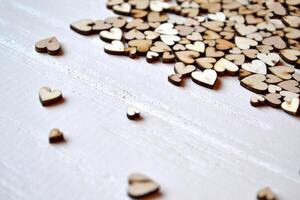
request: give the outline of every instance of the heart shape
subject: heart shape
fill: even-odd
[[[48,106],[56,103],[62,100],[63,99],[62,92],[60,90],[56,90],[50,91],[52,90],[48,87],[42,87],[39,91],[39,97],[40,101],[43,106]]]
[[[133,19],[133,20],[127,23],[126,28],[127,30],[131,29],[144,30],[142,31],[147,30],[150,28],[150,25],[147,23],[143,21],[145,20],[141,19]]]
[[[199,42],[194,42],[194,44],[188,44],[186,45],[186,49],[199,52],[203,53],[205,49],[205,44],[203,42],[197,41]]]
[[[115,40],[110,43],[112,44],[109,44],[105,45],[104,50],[106,53],[114,55],[120,55],[124,54],[125,50],[124,44],[120,41],[119,40]]]
[[[242,50],[243,54],[247,57],[252,59],[256,58],[256,56],[258,52],[256,49],[244,49],[246,50]]]
[[[158,191],[159,189],[159,185],[155,182],[146,176],[142,174],[140,174],[134,173],[136,174],[131,174],[128,179],[129,186],[128,189],[128,193],[130,197],[135,198],[140,198],[154,193]]]
[[[201,55],[198,52],[194,51],[177,51],[179,52],[175,52],[175,55],[178,60],[186,64],[192,64],[194,63],[194,59],[198,58]]]
[[[158,27],[155,29],[155,32],[166,35],[177,35],[178,33],[178,32],[175,28],[174,30],[174,25],[169,23],[164,23],[162,24]]]
[[[236,36],[235,38],[235,42],[236,46],[243,50],[244,49],[248,49],[251,47],[249,46],[254,46],[258,45],[258,42],[252,39],[247,38],[243,37],[240,37]]]
[[[136,47],[139,54],[144,55],[148,52],[152,44],[152,40],[132,40],[128,42],[129,47]]]
[[[167,3],[162,1],[157,0],[153,0],[151,1],[150,2],[150,8],[151,10],[156,12],[160,12],[166,9],[169,9],[170,8],[170,4]]]
[[[147,40],[156,40],[160,35],[160,34],[153,31],[145,31],[144,33],[146,37]]]
[[[87,35],[91,34],[92,30],[92,26],[94,25],[94,21],[90,19],[83,19],[76,21],[71,24],[70,23],[70,28],[74,31],[80,34]]]
[[[206,21],[208,22],[203,22],[201,25],[206,28],[210,29],[210,30],[218,32],[222,31],[222,27],[224,26],[224,23],[220,21]]]
[[[64,141],[64,137],[62,132],[58,129],[52,129],[49,134],[49,143],[58,143]]]
[[[174,70],[176,74],[180,74],[184,77],[189,76],[192,72],[196,70],[196,67],[193,65],[185,65],[185,64],[181,62],[177,62],[174,67]]]
[[[222,51],[215,51],[217,50],[213,47],[207,47],[205,50],[205,56],[208,57],[216,57],[214,58],[221,57],[222,57],[226,54]]]
[[[282,88],[276,85],[274,85],[270,84],[268,87],[268,92],[271,93],[276,93],[281,91],[282,89]]]
[[[286,66],[276,66],[274,67],[270,67],[269,70],[275,75],[282,79],[287,80],[291,79],[292,77],[292,75],[291,74],[295,72],[294,68]]]
[[[252,106],[256,107],[264,104],[265,102],[265,98],[263,96],[255,94],[255,95],[252,96],[250,102]]]
[[[46,53],[46,52],[50,55],[55,55],[59,54],[61,48],[59,43],[56,37],[51,37],[38,41],[35,45],[35,50],[40,53]]]
[[[228,50],[233,48],[234,46],[235,48],[235,44],[226,40],[222,39],[217,39],[216,42],[216,48],[219,50]]]
[[[154,52],[161,53],[169,51],[171,51],[171,48],[169,46],[162,42],[160,41],[158,41],[153,44],[155,45],[151,47],[150,50]]]
[[[267,74],[267,68],[265,63],[259,60],[255,59],[254,61],[253,59],[251,63],[246,63],[242,64],[242,68],[250,72],[258,74],[265,74],[263,75]]]
[[[257,197],[257,199],[260,200],[274,200],[276,199],[275,196],[272,191],[269,187],[267,187],[262,189],[258,192]]]
[[[297,86],[299,86],[299,82],[295,80],[288,80],[281,82],[277,85],[280,87],[285,90],[295,93],[300,93],[300,88]]]
[[[197,84],[210,88],[213,88],[217,79],[217,73],[213,70],[211,69],[207,69],[202,72],[203,71],[194,71],[191,75],[192,80]]]
[[[249,25],[247,26],[241,23],[238,23],[235,25],[235,29],[240,35],[245,36],[253,33],[257,31],[257,27],[252,25]]]
[[[290,98],[292,99],[288,102],[286,101],[281,104],[281,108],[286,112],[290,114],[295,115],[299,114],[300,108],[300,102],[299,97],[293,97],[295,98]]]
[[[228,74],[233,75],[237,74],[237,73],[239,69],[237,65],[232,62],[227,60],[227,59],[222,58],[216,62],[214,66],[214,69],[217,73],[222,74],[223,74],[226,70]]]
[[[139,30],[133,29],[131,30],[124,35],[126,36],[124,36],[126,40],[141,39],[145,39],[145,35],[141,32]]]
[[[174,74],[169,76],[168,77],[168,81],[173,84],[173,85],[180,86],[182,82],[182,75],[180,74]]]
[[[105,41],[110,42],[114,40],[121,40],[122,38],[122,30],[119,28],[112,28],[108,31],[101,31],[99,35],[102,40]]]
[[[170,46],[173,46],[175,43],[176,42],[180,41],[181,38],[177,36],[173,35],[160,35],[160,39],[163,40],[161,41]]]
[[[276,93],[270,93],[264,96],[264,97],[267,103],[268,104],[273,107],[275,108],[279,108],[282,102],[281,99],[282,96],[280,94]]]
[[[148,63],[152,63],[159,60],[159,54],[157,52],[149,51],[148,51],[146,55],[146,59]]]
[[[203,38],[206,40],[215,40],[221,38],[221,37],[222,36],[217,33],[213,31],[209,30],[208,30],[204,32],[204,34]]]
[[[198,32],[193,32],[193,33],[189,35],[186,37],[188,40],[195,41],[200,41],[198,40],[202,41],[203,40],[202,35]]]
[[[123,15],[127,15],[130,14],[131,10],[131,4],[127,3],[123,3],[118,5],[113,6],[113,11],[117,14]]]
[[[127,108],[127,112],[126,112],[128,119],[133,120],[140,118],[140,111],[136,108],[132,106],[128,106]]]
[[[170,53],[170,52],[167,51],[163,53],[162,60],[163,58],[163,63],[171,63],[175,62],[175,55]]]
[[[205,69],[211,69],[213,68],[213,64],[216,63],[217,60],[214,58],[206,57],[202,57],[204,58],[200,58],[196,59],[196,63],[198,67],[204,70]]]
[[[243,64],[245,60],[245,56],[242,54],[228,54],[224,57],[228,60],[231,61],[235,64],[237,65],[241,65]]]
[[[270,45],[271,47],[271,45],[277,49],[284,49],[286,48],[286,44],[284,40],[279,36],[273,36],[271,37],[266,38],[261,42],[265,45]]]
[[[257,58],[264,62],[265,63],[270,66],[274,66],[279,62],[280,58],[278,54],[276,53],[262,54],[264,53],[258,53],[257,56]]]
[[[246,77],[241,80],[241,85],[247,89],[256,93],[258,93],[262,94],[266,92],[268,88],[268,84],[265,83],[266,77],[264,75],[260,74],[254,74]]]
[[[144,10],[148,8],[149,6],[149,0],[129,0],[129,3],[135,7],[137,9]]]
[[[293,64],[300,58],[300,52],[299,50],[291,49],[283,49],[285,50],[280,50],[280,52],[279,52],[282,59],[288,63]]]

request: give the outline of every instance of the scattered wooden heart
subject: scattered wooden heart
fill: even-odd
[[[127,113],[126,111],[127,117],[128,119],[133,120],[140,118],[140,111],[136,108],[132,106],[128,106],[127,109]]]
[[[262,53],[267,54],[271,52],[274,48],[272,46],[266,45],[260,45],[256,46],[257,51],[258,50]]]
[[[122,38],[122,30],[119,28],[112,28],[108,31],[101,31],[100,34],[100,38],[104,41],[110,42],[114,40],[121,40]]]
[[[114,5],[113,7],[113,11],[118,14],[125,15],[129,15],[131,11],[131,4],[127,3],[121,3],[123,4]]]
[[[184,45],[177,43],[179,44],[174,45],[173,48],[174,51],[182,51],[186,50],[186,47]]]
[[[202,72],[203,71],[194,71],[191,75],[192,80],[197,84],[210,88],[213,88],[216,82],[217,78],[217,74],[214,70],[210,69],[207,69]]]
[[[257,58],[264,62],[265,63],[270,66],[274,66],[279,62],[280,58],[278,54],[276,53],[262,54],[264,53],[258,53],[257,56]]]
[[[94,26],[94,21],[90,19],[83,19],[76,21],[71,24],[70,23],[70,28],[74,31],[78,33],[83,35],[87,35],[91,34],[93,29],[92,28],[93,24]]]
[[[151,10],[156,12],[160,12],[162,11],[170,8],[170,4],[169,4],[166,2],[161,1],[157,0],[153,0],[151,1],[150,2],[150,8]]]
[[[217,50],[213,47],[207,47],[205,51],[205,56],[208,57],[213,57],[217,58],[222,57],[226,54],[222,51],[215,51]]]
[[[221,37],[222,36],[217,33],[213,31],[209,30],[205,31],[204,34],[203,39],[208,40],[213,40],[221,38]]]
[[[284,98],[284,101],[289,102],[291,102],[292,99],[296,97],[300,97],[298,96],[300,95],[292,92],[286,91],[280,91],[280,96],[281,94]]]
[[[226,40],[222,39],[217,39],[216,42],[216,49],[221,50],[228,50],[233,48],[234,46],[235,48],[235,44]]]
[[[114,41],[113,41],[109,44],[105,45],[104,50],[107,53],[113,55],[123,55],[125,53],[125,49],[124,45],[121,41],[117,40],[116,40]]]
[[[295,80],[285,80],[287,81],[283,81],[279,83],[278,82],[278,86],[284,89],[285,90],[295,93],[300,93],[300,88],[297,86],[299,86],[299,82]]]
[[[185,37],[189,40],[194,41],[200,41],[198,40],[202,41],[203,39],[202,40],[202,35],[198,32],[193,32],[193,33]]]
[[[197,58],[201,55],[198,52],[194,51],[177,51],[179,52],[175,52],[175,55],[178,60],[179,61],[180,61],[186,64],[193,64],[196,58]]]
[[[62,92],[59,90],[52,90],[48,87],[42,87],[39,91],[39,97],[40,101],[43,106],[48,106],[59,102],[63,99]]]
[[[154,12],[150,12],[147,16],[148,22],[164,22],[168,21],[169,18],[168,15],[164,14],[165,13]]]
[[[233,75],[237,74],[239,69],[237,65],[232,62],[228,61],[227,59],[221,58],[221,59],[217,61],[214,65],[214,68],[213,68],[218,74],[222,74],[226,72],[231,75]]]
[[[128,45],[131,47],[136,47],[139,54],[141,55],[145,55],[149,50],[152,44],[152,40],[132,40],[128,42]]]
[[[256,93],[262,94],[266,92],[268,88],[268,84],[265,83],[266,77],[264,75],[260,74],[255,74],[248,76],[241,80],[241,85],[247,89]]]
[[[145,35],[141,32],[139,30],[133,29],[131,30],[125,34],[124,38],[127,40],[140,39],[145,39]]]
[[[168,51],[171,51],[171,48],[169,46],[162,42],[160,41],[156,41],[158,42],[153,43],[155,44],[149,49],[154,52],[161,53]]]
[[[170,53],[169,51],[165,52],[164,52],[162,57],[163,63],[174,63],[175,61],[175,55]]]
[[[174,25],[169,23],[164,23],[162,24],[158,27],[155,29],[155,32],[166,35],[177,35],[178,33],[178,32],[175,28],[174,30]]]
[[[181,36],[186,36],[191,34],[196,29],[193,27],[183,25],[179,25],[174,28],[177,30],[178,30],[178,34]]]
[[[267,76],[266,82],[270,84],[273,84],[278,83],[284,80],[282,80],[282,79],[275,75],[271,74],[267,74],[266,78]]]
[[[279,108],[282,102],[281,99],[282,96],[280,94],[276,93],[270,93],[264,96],[264,97],[266,101],[266,103],[272,107]]]
[[[235,43],[237,47],[243,50],[244,49],[250,49],[251,46],[255,46],[258,45],[258,42],[252,39],[241,37],[236,36],[235,39]]]
[[[259,191],[258,191],[257,195],[257,199],[260,200],[276,200],[276,198],[273,192],[269,187],[266,187],[264,188]]]
[[[287,80],[291,79],[292,77],[291,73],[292,75],[295,71],[294,68],[286,66],[277,66],[273,67],[270,67],[269,70],[275,75],[282,79]]]
[[[286,32],[285,37],[286,37],[290,39],[299,39],[300,37],[300,30],[295,28],[287,27],[285,27],[284,30],[285,34]]]
[[[228,54],[224,57],[228,60],[231,61],[235,64],[238,65],[242,65],[245,61],[245,56],[242,54]]]
[[[201,25],[206,28],[210,29],[210,30],[218,32],[222,31],[222,27],[224,26],[224,23],[220,21],[206,21],[208,22],[203,22]]]
[[[136,173],[129,175],[128,180],[129,185],[128,188],[128,195],[133,198],[139,198],[144,197],[148,195],[152,194],[158,191],[159,190],[159,186],[157,183],[146,176],[142,174]]]
[[[127,30],[132,29],[142,30],[140,31],[148,30],[150,27],[151,26],[147,23],[143,21],[145,20],[141,19],[133,19],[133,20],[127,23],[126,28]]]
[[[38,41],[35,45],[35,50],[40,53],[46,53],[46,52],[50,55],[56,55],[60,53],[61,48],[59,43],[56,37],[51,37]]]
[[[169,76],[168,77],[168,81],[174,85],[179,86],[181,86],[182,82],[182,75],[180,74],[174,74]]]
[[[215,58],[207,57],[201,57],[203,58],[199,58],[195,60],[197,65],[199,68],[204,70],[207,69],[212,69],[217,60]]]
[[[258,51],[255,49],[245,49],[241,51],[243,52],[243,54],[247,57],[251,59],[253,59],[257,57]]]
[[[239,80],[241,80],[246,77],[252,75],[252,73],[246,70],[242,69],[239,70],[239,74],[238,77],[239,75]]]
[[[241,23],[239,23],[235,25],[235,29],[241,36],[245,36],[255,32],[257,31],[257,27],[252,25],[249,25],[247,26]]]
[[[125,27],[125,26],[127,23],[127,18],[123,16],[118,16],[116,17],[109,17],[105,19],[105,22],[112,25],[112,27],[117,28],[121,28]]]
[[[255,95],[252,96],[250,102],[251,105],[255,107],[257,107],[263,105],[264,105],[265,101],[265,98],[263,96],[255,94]]]
[[[282,89],[282,88],[276,85],[271,84],[269,85],[268,86],[268,92],[271,93],[276,93],[281,91]]]
[[[176,74],[180,74],[184,77],[189,76],[192,72],[196,70],[196,67],[193,65],[186,65],[182,62],[177,62],[174,67],[174,70]]]
[[[147,40],[155,40],[159,38],[160,34],[153,31],[145,31],[144,33]]]
[[[266,38],[262,41],[262,44],[267,45],[271,45],[277,49],[284,49],[286,48],[286,44],[284,40],[279,36],[274,36]]]
[[[62,142],[64,141],[64,137],[62,132],[58,129],[54,128],[56,129],[52,129],[49,134],[49,143],[57,143]]]
[[[279,55],[280,53],[281,58],[288,63],[292,64],[296,62],[300,57],[300,52],[299,50],[289,49],[283,49],[285,50],[280,50]]]
[[[290,101],[285,101],[281,104],[281,108],[286,112],[293,115],[298,115],[300,111],[300,102],[299,97],[294,97],[289,100]]]
[[[160,37],[161,41],[170,46],[173,46],[175,43],[176,42],[180,41],[180,37],[179,37],[175,35],[160,35]]]
[[[157,52],[149,51],[148,51],[146,55],[146,59],[148,63],[153,63],[154,62],[159,61],[159,54]]]
[[[203,53],[205,49],[205,44],[203,42],[197,41],[198,42],[194,42],[194,44],[188,44],[186,45],[186,49],[199,52]]]

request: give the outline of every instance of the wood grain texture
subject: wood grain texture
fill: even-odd
[[[96,35],[88,37],[77,34],[69,29],[69,24],[81,18],[103,18],[114,15],[105,8],[105,1],[62,0],[58,1],[14,0],[1,0],[0,7],[0,111],[0,197],[7,200],[74,199],[90,199],[117,200],[126,199],[127,175],[133,172],[143,172],[161,184],[163,195],[160,199],[174,200],[187,199],[191,200],[210,199],[253,200],[258,190],[268,184],[281,200],[295,200],[300,198],[300,132],[299,119],[278,110],[266,107],[258,109],[250,106],[250,93],[241,87],[237,78],[223,77],[221,88],[216,91],[200,87],[189,80],[184,88],[173,87],[166,79],[173,71],[173,65],[161,64],[147,64],[144,58],[134,60],[124,57],[111,56],[104,53],[103,44]],[[33,44],[40,39],[52,35],[56,36],[62,45],[65,55],[57,57],[35,53]],[[45,108],[41,106],[38,97],[38,89],[43,86],[48,86],[62,90],[66,103],[53,107]],[[48,145],[48,134],[51,129],[57,127],[63,132],[67,142],[62,145]],[[136,122],[129,121],[126,116],[126,108],[129,103],[141,110],[144,120]]]

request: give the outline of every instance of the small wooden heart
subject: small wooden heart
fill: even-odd
[[[217,74],[214,70],[210,69],[207,69],[202,72],[203,71],[194,71],[191,75],[192,80],[197,84],[210,88],[213,88],[216,82],[217,78]]]
[[[252,96],[250,101],[251,105],[255,107],[263,105],[265,102],[265,98],[263,96],[255,94],[255,95]]]
[[[55,55],[59,54],[61,48],[59,43],[56,37],[51,37],[38,41],[35,45],[35,50],[40,53],[46,53],[46,52],[50,55]]]
[[[39,97],[40,101],[43,106],[48,106],[56,103],[62,100],[63,99],[62,92],[59,90],[52,90],[48,87],[42,87],[39,91]]]
[[[134,107],[132,106],[128,106],[127,111],[127,115],[128,119],[133,120],[140,118],[140,111]]]
[[[268,187],[261,189],[257,194],[257,199],[260,200],[276,200],[276,198],[272,190]]]
[[[159,186],[157,183],[146,176],[142,174],[134,173],[136,174],[131,174],[128,179],[129,186],[128,189],[128,195],[133,198],[139,198],[147,196],[156,192],[159,190]]]
[[[64,141],[64,137],[62,132],[58,129],[52,129],[49,134],[49,143],[57,143],[62,142]]]
[[[186,65],[182,62],[177,62],[174,67],[174,70],[176,74],[180,74],[184,77],[189,76],[192,72],[196,70],[196,67],[193,65]]]
[[[179,86],[181,86],[182,82],[182,75],[180,74],[174,74],[169,76],[168,77],[168,81],[174,85]]]

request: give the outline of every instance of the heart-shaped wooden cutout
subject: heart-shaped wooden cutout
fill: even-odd
[[[247,89],[256,93],[258,93],[262,94],[266,92],[268,88],[268,84],[265,83],[266,77],[264,75],[260,74],[254,74],[249,76],[248,76],[241,80],[241,85]]]
[[[213,47],[207,47],[205,51],[205,56],[208,57],[213,57],[217,58],[222,57],[226,54],[222,51],[215,51],[217,50]]]
[[[239,69],[237,65],[232,62],[227,60],[227,59],[222,58],[216,62],[214,66],[214,70],[219,74],[221,74],[225,73],[225,70],[228,74],[233,75],[237,74],[237,73]]]
[[[145,10],[146,9],[149,7],[149,0],[129,0],[128,3],[135,7],[137,9]]]
[[[108,31],[101,31],[99,35],[100,35],[100,37],[103,41],[110,42],[114,40],[121,40],[122,38],[122,30],[119,28],[112,28]]]
[[[268,187],[266,187],[262,189],[257,193],[257,199],[260,200],[276,200],[276,198],[274,194],[273,195],[273,191]]]
[[[175,52],[175,55],[178,60],[179,61],[180,61],[186,64],[193,64],[195,59],[199,57],[200,56],[199,52],[193,51],[177,51],[179,52]]]
[[[216,42],[216,48],[219,50],[226,50],[231,49],[236,46],[235,45],[235,44],[226,40],[222,39],[217,39]]]
[[[174,85],[179,86],[181,86],[182,82],[182,75],[180,74],[174,74],[169,76],[168,77],[168,81]]]
[[[186,49],[199,52],[203,53],[205,49],[205,44],[203,42],[197,41],[198,42],[194,42],[194,44],[188,44],[186,45]]]
[[[155,40],[159,38],[160,34],[153,31],[145,31],[144,33],[146,37],[147,40]]]
[[[144,197],[148,195],[152,194],[158,191],[159,189],[159,185],[155,182],[146,176],[142,174],[134,173],[136,174],[131,174],[128,179],[129,186],[128,189],[128,195],[133,198],[139,198]]]
[[[149,51],[148,51],[146,55],[146,59],[148,63],[153,63],[154,62],[159,61],[159,54],[157,52]]]
[[[178,33],[178,32],[175,28],[174,30],[174,25],[169,23],[164,23],[162,24],[158,27],[155,29],[155,32],[166,35],[177,35]]]
[[[156,0],[152,0],[151,2],[150,0],[150,8],[151,10],[156,12],[160,12],[164,10],[166,10],[170,8],[170,4],[169,4],[166,2]]]
[[[171,51],[171,48],[169,46],[162,42],[160,41],[156,41],[158,42],[153,43],[155,44],[149,49],[154,52],[161,53],[168,51]]]
[[[56,37],[51,37],[38,41],[35,45],[35,50],[40,53],[46,53],[46,52],[50,55],[55,55],[59,54],[61,48],[59,43]]]
[[[166,44],[170,46],[173,46],[175,43],[176,42],[180,41],[181,38],[175,35],[160,35],[160,37],[161,41],[162,41]]]
[[[281,104],[281,108],[286,112],[293,115],[298,115],[300,110],[300,102],[299,97],[293,97],[295,98],[290,98],[292,99],[288,101],[290,102],[285,101]]]
[[[278,83],[282,81],[284,81],[277,76],[272,74],[267,74],[266,78],[267,76],[266,82],[271,84]]]
[[[279,36],[274,36],[266,38],[262,41],[262,44],[267,45],[271,45],[277,49],[284,49],[286,48],[286,44],[284,40]]]
[[[279,52],[282,59],[288,63],[293,64],[300,58],[300,52],[299,50],[291,49],[283,49],[285,50],[280,50],[280,52]]]
[[[105,45],[104,50],[106,53],[114,55],[123,55],[125,53],[125,49],[124,44],[120,41],[117,40],[113,41],[109,44]]]
[[[274,67],[270,67],[269,70],[275,75],[282,79],[287,80],[291,79],[292,77],[291,73],[292,75],[295,71],[295,69],[291,67],[287,66],[276,66]]]
[[[126,36],[124,36],[126,40],[141,39],[145,39],[145,35],[141,32],[139,30],[133,29],[131,30],[124,35]]]
[[[113,6],[113,10],[116,14],[125,15],[129,15],[131,11],[131,5],[128,3],[124,3],[117,5]]]
[[[127,113],[126,111],[127,117],[128,119],[133,120],[140,118],[140,111],[136,108],[132,106],[128,106],[127,109]]]
[[[74,31],[80,34],[84,35],[88,35],[92,33],[92,26],[94,25],[94,21],[90,19],[83,19],[76,21],[71,24],[70,23],[70,28]]]
[[[287,81],[283,81],[279,83],[278,82],[278,86],[284,89],[285,90],[295,93],[300,93],[300,88],[297,86],[299,86],[299,82],[295,80],[285,80]]]
[[[196,70],[196,67],[193,65],[186,65],[182,62],[177,62],[174,67],[174,70],[176,74],[180,74],[184,77],[189,76],[192,72]]]
[[[254,46],[258,45],[258,42],[252,39],[246,38],[244,37],[240,37],[236,36],[235,38],[235,42],[236,46],[243,50],[244,49],[248,49],[252,46]]]
[[[265,98],[263,96],[255,94],[255,95],[252,96],[250,100],[250,104],[255,107],[263,105],[265,102]]]
[[[258,74],[265,74],[263,75],[267,74],[267,68],[265,63],[259,60],[255,59],[254,61],[253,59],[251,63],[246,63],[242,64],[242,68],[250,72]]]
[[[239,23],[235,25],[235,29],[241,36],[245,36],[255,32],[258,30],[256,26],[250,25],[246,26],[245,24]]]
[[[262,54],[264,53],[258,53],[257,56],[257,58],[264,62],[265,63],[270,66],[274,66],[279,62],[280,58],[278,54],[276,53]]]
[[[215,58],[207,57],[202,57],[204,58],[200,58],[196,59],[196,63],[199,68],[204,70],[207,69],[211,69],[213,68],[213,64],[216,63],[217,60]]]
[[[131,47],[136,47],[139,54],[141,55],[145,55],[150,48],[152,44],[152,40],[132,40],[128,42],[128,45]]]
[[[43,106],[48,106],[56,103],[62,100],[63,99],[62,92],[59,90],[52,90],[48,87],[42,87],[39,91],[39,97],[40,101]]]
[[[245,60],[245,56],[242,54],[228,54],[224,57],[228,60],[231,61],[235,64],[240,66],[241,65],[243,64]]]
[[[163,63],[174,63],[175,61],[175,55],[170,53],[171,52],[166,51],[168,52],[164,52],[162,58],[163,59]]]
[[[282,102],[281,100],[282,96],[280,94],[276,93],[270,93],[264,96],[264,97],[266,101],[267,104],[275,108],[279,108]]]
[[[210,69],[207,69],[202,72],[203,71],[194,71],[191,75],[192,80],[197,84],[210,88],[213,88],[216,82],[217,78],[217,74],[214,70]]]

